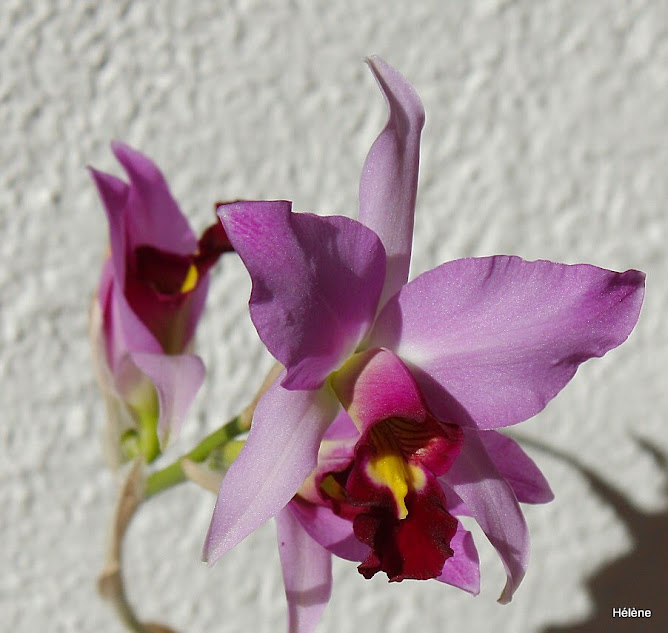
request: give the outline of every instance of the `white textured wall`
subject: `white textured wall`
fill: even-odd
[[[106,245],[106,223],[84,165],[117,172],[107,141],[119,138],[148,153],[162,166],[179,202],[198,230],[211,221],[214,200],[261,197],[294,199],[296,209],[355,215],[359,171],[368,147],[384,123],[385,105],[361,59],[375,52],[400,69],[419,91],[426,108],[413,274],[457,256],[509,253],[566,262],[588,262],[618,270],[635,267],[648,272],[648,293],[640,323],[628,342],[603,360],[591,362],[543,413],[521,427],[522,433],[579,459],[638,509],[631,529],[580,472],[560,460],[533,449],[558,495],[550,506],[527,509],[534,544],[529,574],[511,606],[494,603],[503,582],[502,566],[481,539],[484,591],[475,599],[438,583],[364,581],[351,563],[336,564],[334,596],[319,632],[489,632],[598,631],[594,613],[615,604],[655,608],[654,626],[664,605],[648,594],[652,578],[666,582],[665,533],[657,529],[666,483],[655,460],[631,439],[635,435],[668,452],[666,229],[668,190],[668,6],[664,0],[592,1],[396,0],[354,1],[118,2],[5,0],[0,7],[0,253],[0,375],[2,394],[0,433],[0,631],[122,631],[94,590],[116,486],[99,453],[104,410],[92,380],[86,334],[87,309]],[[184,633],[283,630],[285,613],[273,525],[262,528],[210,570],[198,560],[214,499],[187,486],[153,501],[140,515],[128,536],[129,586],[145,617],[167,621]],[[245,405],[270,363],[245,314],[249,285],[239,262],[227,258],[216,276],[198,342],[210,374],[175,450],[183,449]],[[611,563],[623,567],[601,598],[590,579]],[[642,535],[641,551],[630,555],[633,533]],[[652,630],[649,625],[627,624],[625,631]]]

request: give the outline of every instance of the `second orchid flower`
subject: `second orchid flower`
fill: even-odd
[[[90,170],[106,212],[110,237],[110,252],[104,264],[97,296],[91,313],[91,336],[99,382],[107,402],[112,450],[117,450],[120,437],[124,432],[132,432],[138,439],[138,452],[151,462],[160,452],[159,443],[165,444],[170,433],[177,431],[204,378],[204,366],[199,357],[189,353],[196,327],[203,310],[209,286],[209,270],[222,253],[233,250],[220,223],[213,224],[198,241],[172,196],[161,172],[148,158],[124,144],[114,143],[111,148],[128,175],[129,183],[94,169]]]

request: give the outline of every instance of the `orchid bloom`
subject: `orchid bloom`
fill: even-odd
[[[477,593],[478,561],[472,538],[455,517],[473,516],[502,558],[508,579],[499,601],[507,603],[523,578],[528,560],[528,530],[518,502],[546,502],[553,496],[541,473],[515,442],[494,430],[524,421],[542,410],[573,376],[581,362],[615,348],[627,338],[639,317],[645,275],[635,270],[618,273],[587,265],[568,265],[503,256],[462,259],[443,264],[408,282],[423,111],[419,98],[403,77],[379,58],[368,62],[389,106],[389,121],[369,151],[361,177],[359,220],[293,213],[287,201],[231,203],[218,208],[223,227],[252,277],[250,313],[258,335],[285,370],[259,402],[245,447],[223,479],[205,546],[205,558],[214,561],[272,516],[277,516],[279,547],[293,632],[312,632],[331,592],[331,554],[362,562],[359,569],[366,578],[381,570],[392,580],[435,578]]]
[[[138,430],[144,456],[150,461],[159,453],[158,438],[164,445],[170,432],[177,431],[204,378],[204,366],[200,358],[188,352],[205,303],[209,282],[208,271],[222,253],[233,249],[220,223],[213,224],[198,241],[172,196],[161,172],[149,159],[126,145],[114,142],[111,149],[129,177],[129,184],[111,175],[90,169],[107,215],[110,234],[110,252],[104,264],[98,291],[91,313],[91,335],[98,380],[106,398],[111,430],[117,435],[128,429]]]

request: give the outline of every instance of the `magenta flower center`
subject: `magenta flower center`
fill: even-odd
[[[190,255],[182,255],[166,251],[147,245],[141,245],[134,248],[133,258],[126,274],[125,286],[127,298],[132,308],[159,341],[165,353],[180,353],[188,343],[187,317],[192,294],[197,288],[208,271],[224,252],[233,250],[221,223],[215,223],[206,230],[199,241],[197,251]]]
[[[457,529],[457,521],[447,511],[444,495],[436,479],[447,470],[460,450],[462,435],[459,427],[442,424],[432,418],[420,423],[398,417],[377,422],[367,430],[357,443],[353,460],[344,471],[324,473],[320,480],[320,493],[337,515],[352,520],[355,536],[372,549],[358,569],[367,579],[382,570],[391,581],[400,581],[407,578],[426,579],[439,576],[445,562],[453,553],[449,544]]]

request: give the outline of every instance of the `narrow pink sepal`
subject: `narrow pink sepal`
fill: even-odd
[[[250,301],[250,314],[259,335],[271,353],[288,370],[282,386],[288,389],[318,389],[329,373],[337,368],[354,350],[373,322],[385,272],[385,256],[381,242],[371,230],[351,219],[337,216],[325,217],[291,212],[291,204],[285,201],[247,202],[230,203],[220,206],[218,212],[229,239],[250,273],[253,283]]]
[[[382,308],[387,299],[397,292],[408,279],[412,244],[414,217],[418,177],[420,136],[425,118],[424,108],[416,92],[401,74],[377,56],[372,56],[367,62],[386,100],[389,110],[388,122],[370,149],[362,171],[359,196],[359,220],[378,235],[384,245],[387,257],[387,271],[384,285],[378,308]]]
[[[283,508],[297,492],[306,478],[316,468],[318,448],[324,433],[338,412],[339,404],[330,389],[326,386],[316,391],[288,391],[279,384],[284,377],[284,371],[262,397],[256,408],[249,436],[243,449],[226,474],[221,487],[204,547],[204,558],[212,563]]]
[[[158,396],[159,407],[158,434],[161,445],[163,449],[170,435],[175,435],[180,429],[182,423],[196,395],[204,380],[205,370],[204,364],[199,357],[191,354],[171,355],[134,352],[131,356],[136,365],[145,373],[155,386]]]
[[[549,502],[554,499],[554,495],[547,481],[535,463],[524,451],[516,441],[495,431],[486,431],[479,434],[487,452],[502,476],[506,479],[512,488],[518,500],[523,503],[540,504]]]
[[[497,470],[475,431],[466,430],[463,449],[449,471],[440,480],[447,493],[448,486],[464,502],[498,553],[506,570],[507,582],[498,601],[503,604],[510,602],[513,594],[524,577],[529,558],[529,535],[525,520],[518,502],[510,486]]]
[[[480,573],[478,553],[471,534],[458,522],[457,532],[450,542],[450,546],[454,552],[453,556],[446,560],[441,574],[436,580],[457,587],[474,595],[478,595],[480,591]]]
[[[282,509],[276,517],[279,552],[288,607],[288,633],[313,633],[331,596],[332,582],[332,569],[331,554],[309,536],[292,513],[289,506]]]

